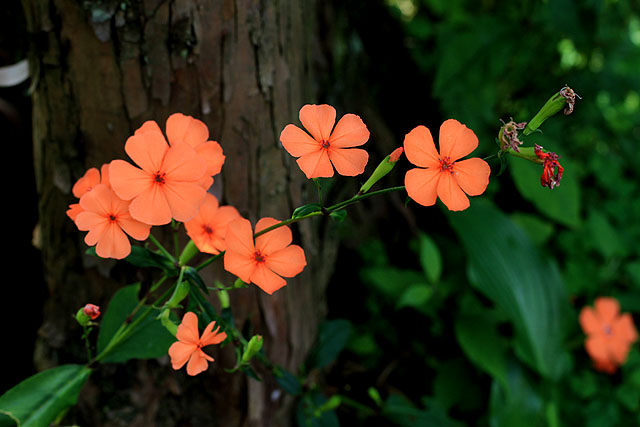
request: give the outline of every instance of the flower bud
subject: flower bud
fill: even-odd
[[[263,344],[263,338],[259,335],[254,335],[247,344],[244,352],[242,356],[241,363],[244,364],[248,363],[261,349]]]
[[[81,326],[87,326],[91,320],[95,320],[96,318],[100,316],[99,306],[92,304],[86,304],[84,307],[80,308],[76,314],[76,319]]]
[[[165,303],[164,307],[169,309],[178,307],[179,303],[188,295],[190,289],[190,285],[187,280],[183,280],[178,283],[170,299]]]
[[[545,120],[559,112],[561,109],[565,108],[564,112],[565,116],[569,114],[573,111],[576,97],[581,98],[570,87],[566,86],[556,93],[549,99],[535,116],[528,123],[523,131],[523,135],[528,135],[538,129],[538,128]]]
[[[373,185],[390,172],[394,167],[396,162],[397,162],[403,151],[403,147],[398,147],[380,163],[366,182],[362,186],[358,194],[363,194],[367,192]]]
[[[170,310],[168,309],[164,309],[157,317],[161,322],[162,325],[174,336],[176,336],[178,327],[170,318]]]
[[[193,241],[194,240],[190,240],[185,247],[182,252],[179,258],[179,265],[182,266],[187,264],[195,255],[199,253],[199,250]]]

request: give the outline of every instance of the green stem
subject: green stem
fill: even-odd
[[[224,256],[225,251],[221,251],[221,252],[211,257],[203,262],[199,265],[194,268],[198,271],[200,271],[201,270],[216,260]]]
[[[174,256],[169,253],[155,237],[151,234],[149,234],[149,240],[150,240],[157,246],[160,251],[164,255],[169,259],[170,259],[172,263],[176,264],[176,260]]]

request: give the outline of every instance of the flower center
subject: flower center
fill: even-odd
[[[115,222],[117,218],[115,215],[111,214],[109,215],[109,219],[111,222]]]
[[[213,233],[213,231],[211,227],[207,225],[205,225],[203,226],[203,230],[206,234],[210,234],[209,235]]]
[[[265,258],[264,255],[259,251],[257,249],[254,255],[254,258],[257,263],[261,263],[265,262]]]
[[[158,171],[155,175],[154,178],[154,180],[156,183],[163,184],[165,183],[165,179],[166,173]]]
[[[322,142],[322,148],[325,148],[326,149],[330,147],[330,144],[328,140],[323,139]]]
[[[441,172],[448,171],[453,175],[454,171],[453,167],[455,163],[455,161],[453,162],[451,161],[449,156],[445,156],[444,158],[437,158],[440,162],[441,168]]]
[[[603,328],[605,334],[610,336],[611,334],[612,336],[612,330],[610,326],[609,325],[605,325]]]

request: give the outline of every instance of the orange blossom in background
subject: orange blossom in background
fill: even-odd
[[[206,370],[208,366],[208,362],[214,362],[213,358],[205,353],[201,348],[209,345],[218,344],[224,341],[227,337],[225,332],[219,332],[219,326],[214,332],[215,321],[208,324],[201,337],[199,334],[198,325],[198,317],[192,312],[188,312],[184,314],[182,322],[177,329],[176,337],[178,341],[172,344],[168,351],[171,361],[173,369],[178,370],[187,362],[187,374],[194,376]]]
[[[101,183],[110,186],[108,172],[109,164],[103,164],[100,171],[96,168],[91,168],[87,170],[83,176],[76,182],[72,188],[72,194],[79,199],[85,194],[93,189],[97,185]],[[82,210],[80,203],[70,204],[66,213],[73,221]]]
[[[290,245],[292,241],[292,233],[287,226],[280,227],[259,236],[254,239],[250,223],[247,219],[241,218],[230,223],[227,228],[226,237],[226,252],[224,256],[224,266],[225,270],[237,276],[247,283],[254,283],[269,295],[286,285],[286,281],[280,276],[293,277],[301,272],[306,265],[306,261],[303,249],[296,245]],[[259,220],[255,228],[256,233],[280,222],[275,219],[266,217]]]
[[[408,160],[417,167],[406,172],[405,179],[405,187],[410,198],[424,206],[434,205],[438,196],[449,210],[458,211],[468,208],[470,204],[466,194],[473,196],[483,194],[488,184],[491,170],[487,162],[479,158],[474,158],[458,161],[478,147],[478,139],[474,132],[456,120],[448,119],[440,126],[439,143],[440,152],[436,149],[433,138],[428,128],[422,125],[415,128],[405,136],[404,144],[405,154]]]
[[[637,340],[637,333],[631,315],[627,313],[619,314],[619,304],[616,299],[608,297],[600,297],[595,300],[593,308],[587,306],[582,309],[579,316],[580,325],[587,336],[585,347],[592,359],[597,370],[612,374],[625,362],[632,343]]]
[[[186,232],[200,251],[205,253],[216,254],[226,249],[225,238],[227,226],[231,221],[242,217],[234,206],[220,206],[216,197],[208,193],[205,197],[205,201],[200,208],[198,215],[193,219],[185,223]]]
[[[294,157],[298,157],[297,162],[300,168],[308,178],[333,177],[334,167],[340,175],[349,176],[356,176],[363,172],[368,160],[368,154],[364,149],[351,148],[362,145],[368,141],[370,133],[360,117],[354,114],[347,114],[342,117],[335,126],[336,112],[332,106],[325,104],[321,105],[306,105],[302,107],[299,113],[300,122],[309,133],[292,124],[287,125],[281,133],[280,139],[286,151]]]

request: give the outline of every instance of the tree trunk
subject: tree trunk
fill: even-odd
[[[118,288],[137,280],[126,264],[85,256],[84,236],[65,215],[68,204],[76,202],[71,194],[72,185],[87,170],[117,158],[127,159],[123,143],[145,120],[156,120],[163,129],[167,116],[178,111],[203,120],[209,127],[211,138],[220,142],[227,158],[221,175],[215,177],[214,192],[226,204],[232,205],[253,222],[266,215],[285,220],[311,189],[291,157],[279,146],[279,133],[286,123],[296,122],[299,107],[313,100],[312,59],[320,56],[314,51],[315,9],[313,0],[252,1],[248,0],[90,0],[22,0],[32,41],[30,61],[33,84],[33,136],[40,219],[38,236],[49,294],[35,352],[36,365],[40,370],[63,363],[82,361],[81,331],[71,315],[88,301],[104,306]],[[198,425],[288,425],[292,400],[279,393],[267,372],[262,382],[222,371],[234,365],[234,351],[228,346],[205,374],[192,378],[171,369],[167,358],[99,367],[82,393],[79,406],[68,416],[81,425]],[[321,221],[306,221],[293,228],[309,261],[304,272],[271,297],[254,287],[233,292],[231,305],[239,328],[249,322],[253,332],[264,335],[266,352],[271,361],[295,372],[307,355],[325,311],[324,292],[335,260],[336,244],[321,234]],[[221,269],[209,273],[208,281],[221,276]]]

